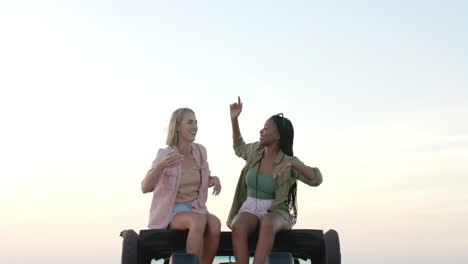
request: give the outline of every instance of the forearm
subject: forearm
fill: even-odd
[[[237,117],[235,118],[231,118],[232,129],[233,135],[233,143],[236,144],[238,143],[241,137],[241,135],[239,125],[238,119]]]
[[[164,169],[157,165],[157,166],[149,171],[148,172],[143,180],[141,184],[141,188],[143,193],[147,193],[153,191],[153,190],[161,175]]]
[[[308,166],[302,165],[293,161],[291,161],[291,167],[298,172],[303,175],[307,178],[311,180],[317,179],[316,178],[317,176],[314,169]]]

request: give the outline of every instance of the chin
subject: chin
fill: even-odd
[[[193,143],[195,141],[195,137],[191,137],[189,138],[185,138],[185,141],[188,143]]]

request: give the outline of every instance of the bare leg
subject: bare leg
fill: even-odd
[[[260,225],[259,236],[256,248],[256,250],[253,264],[265,264],[268,255],[271,251],[275,238],[276,233],[281,230],[285,230],[290,229],[290,226],[281,214],[273,212],[262,217],[260,221]]]
[[[219,243],[220,237],[220,232],[221,224],[219,219],[215,215],[209,214],[205,214],[207,222],[204,235],[204,242],[203,251],[200,257],[200,264],[211,264],[213,261],[217,251]]]
[[[236,216],[233,220],[232,227],[232,245],[236,262],[236,264],[249,264],[248,239],[249,234],[256,230],[259,223],[257,216],[246,212],[242,212]]]
[[[205,215],[199,213],[191,212],[182,212],[176,214],[172,220],[169,225],[169,229],[184,230],[188,230],[188,234],[186,244],[186,253],[193,253],[200,257],[203,250],[203,239],[206,225],[207,221]]]

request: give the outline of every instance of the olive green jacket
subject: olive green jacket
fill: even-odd
[[[236,189],[233,201],[226,225],[231,229],[231,224],[243,203],[247,198],[247,188],[245,179],[247,171],[252,167],[263,157],[264,147],[258,142],[246,144],[241,137],[240,140],[233,146],[236,155],[246,160],[246,164],[242,170]],[[279,176],[274,179],[275,185],[275,198],[269,210],[271,212],[276,212],[280,214],[289,222],[293,217],[289,211],[287,201],[290,188],[294,184],[299,180],[311,186],[319,186],[322,182],[322,174],[318,168],[312,168],[315,172],[316,177],[313,179],[308,179],[302,174],[288,166]],[[292,161],[306,167],[297,157],[290,157],[280,150],[273,162],[273,169],[283,162]]]

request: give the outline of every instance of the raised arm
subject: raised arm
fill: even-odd
[[[238,102],[230,105],[230,110],[231,120],[233,135],[233,145],[236,155],[246,160],[247,160],[250,155],[259,147],[259,142],[252,143],[246,144],[242,138],[240,131],[238,120],[238,117],[242,111],[242,103],[240,98],[238,95]]]
[[[238,121],[238,117],[242,111],[242,103],[239,95],[238,97],[238,102],[230,105],[230,112],[232,128],[233,136],[233,144],[237,144],[241,138],[241,135]]]

